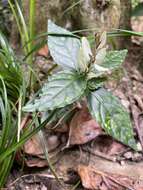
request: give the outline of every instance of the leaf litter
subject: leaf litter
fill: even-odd
[[[143,78],[138,69],[138,64],[134,64],[134,61],[138,55],[132,48],[131,53],[125,63],[126,73],[125,77],[121,80],[119,85],[115,89],[115,84],[109,83],[108,82],[107,87],[112,90],[114,94],[118,96],[130,113],[132,117],[134,125],[134,134],[138,140],[138,145],[140,148],[140,152],[135,152],[129,148],[105,134],[96,121],[92,119],[84,105],[81,105],[81,108],[76,109],[74,115],[69,122],[66,122],[66,130],[62,130],[62,128],[57,128],[50,133],[45,130],[43,130],[46,139],[47,145],[51,155],[50,158],[54,165],[57,174],[64,183],[64,187],[59,187],[53,175],[51,180],[51,174],[48,168],[47,162],[44,157],[44,152],[38,136],[34,136],[31,140],[24,145],[23,151],[26,156],[27,160],[25,163],[27,167],[42,168],[39,173],[38,168],[35,174],[24,171],[27,176],[20,177],[17,181],[13,180],[14,184],[8,181],[7,185],[8,189],[27,187],[36,189],[41,183],[40,187],[51,189],[70,189],[78,183],[77,179],[81,181],[76,189],[85,189],[118,190],[126,189],[143,190],[143,156],[141,147],[143,139],[143,136],[139,136],[143,131],[143,118],[142,114],[143,110],[142,103],[143,105]],[[54,146],[48,144],[48,138],[54,139]],[[28,176],[32,176],[31,181],[26,180]],[[38,181],[34,176],[34,175],[38,175]],[[49,187],[48,184],[52,184],[53,182],[53,186]],[[22,187],[20,187],[19,183],[23,183]],[[44,181],[42,176],[42,175],[44,176]],[[45,181],[47,181],[46,186]]]

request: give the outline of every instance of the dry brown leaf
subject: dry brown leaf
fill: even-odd
[[[63,190],[63,189],[55,179],[55,177],[54,176],[47,173],[43,173],[35,172],[31,174],[26,174],[19,177],[15,180],[7,184],[7,188],[4,189],[11,190],[29,190],[59,190]]]
[[[25,162],[28,167],[43,167],[48,166],[48,164],[47,160],[42,159],[38,158],[33,158],[29,159],[26,159]]]
[[[49,53],[48,46],[46,44],[45,46],[41,48],[38,52],[38,55],[42,56],[46,56],[44,57],[48,56],[48,51]]]
[[[24,154],[28,155],[27,156],[27,160],[26,158],[25,163],[28,167],[43,167],[48,165],[48,164],[45,157],[45,150],[41,142],[40,136],[38,134],[34,136],[29,140],[25,143],[23,148]],[[45,141],[47,148],[47,149],[49,152],[49,158],[52,159],[53,163],[58,158],[57,155],[59,151],[58,148],[57,148],[60,142],[57,136],[55,135],[50,135],[46,137],[45,136]]]
[[[72,119],[71,123],[70,124],[70,129],[69,136],[68,145],[83,144],[88,142],[92,140],[99,135],[103,133],[101,128],[97,122],[93,119],[92,120],[91,116],[88,111],[87,107],[84,107],[76,113]]]
[[[109,156],[113,155],[117,155],[117,154],[125,151],[127,147],[111,138],[111,137],[106,135],[102,135],[102,136],[97,137],[94,142],[94,146],[93,144],[92,149],[105,154]]]
[[[89,166],[83,166],[79,165],[78,168],[78,173],[82,181],[82,184],[85,188],[90,189],[99,189],[100,185],[102,181],[102,176],[98,174],[96,174],[89,168],[87,167]]]
[[[96,168],[89,166],[79,165],[77,170],[80,177],[83,185],[86,189],[97,190],[123,190],[128,189],[135,190],[139,190],[143,189],[143,185],[140,183],[138,183],[133,179],[126,176],[119,175],[115,174],[105,173],[102,171],[100,171],[96,170]]]
[[[26,154],[33,155],[35,156],[40,155],[44,153],[43,150],[40,139],[38,135],[36,135],[34,136],[24,144],[24,151]]]
[[[24,148],[23,149],[25,153],[30,155],[37,156],[42,157],[40,156],[44,154],[43,148],[40,137],[38,134],[34,136],[24,144]],[[59,138],[58,140],[58,136],[54,135],[47,135],[49,136],[45,137],[45,141],[47,148],[49,152],[55,149],[60,143]]]

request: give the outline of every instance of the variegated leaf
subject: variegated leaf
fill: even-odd
[[[127,145],[133,148],[134,149],[136,149],[136,145],[135,140],[133,134],[133,130],[129,115],[127,111],[125,109],[121,104],[118,98],[113,96],[110,92],[107,91],[103,88],[101,88],[89,94],[88,99],[88,105],[90,112],[92,115],[96,120],[104,129],[107,133],[117,140],[122,142],[122,143]]]
[[[60,108],[70,104],[74,102],[80,98],[84,93],[86,88],[86,81],[84,77],[73,72],[69,71],[62,71],[64,72],[59,72],[53,75],[49,80],[43,87],[41,93],[39,94],[39,98],[38,98],[31,103],[26,105],[23,109],[24,111],[28,112],[39,111],[43,111],[52,110],[56,108]]]
[[[48,47],[50,51],[51,55],[56,63],[61,66],[65,69],[76,70],[77,68],[78,54],[80,47],[80,40],[74,37],[74,36],[72,37],[73,34],[67,30],[62,28],[63,27],[58,26],[55,24],[50,20],[48,20],[48,33],[60,34],[64,35],[71,35],[71,37],[69,36],[55,36],[49,35],[48,38]]]

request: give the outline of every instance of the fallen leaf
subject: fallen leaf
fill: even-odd
[[[83,184],[84,188],[94,190],[121,190],[128,189],[139,190],[143,189],[143,185],[141,181],[139,184],[139,182],[137,183],[135,179],[130,178],[126,176],[114,174],[106,173],[102,171],[96,170],[96,168],[89,166],[79,165],[77,170],[82,182],[82,186]]]
[[[34,136],[24,144],[24,151],[25,153],[30,155],[34,155],[34,156],[43,154],[43,150],[40,139],[38,135],[36,135]]]
[[[101,175],[97,174],[96,174],[89,168],[87,167],[89,166],[83,166],[79,165],[78,168],[78,173],[82,181],[82,184],[85,188],[90,189],[99,189],[100,185],[102,181],[102,179]]]
[[[127,147],[113,139],[109,136],[105,135],[102,135],[95,139],[94,144],[92,147],[93,148],[97,151],[107,155],[109,156],[113,155],[117,155],[117,154],[125,151]]]
[[[39,135],[38,134],[34,136],[24,144],[24,148],[23,149],[25,153],[30,155],[37,156],[42,157],[40,156],[44,154],[44,152],[41,140]],[[46,137],[45,136],[45,141],[48,151],[50,152],[56,148],[60,143],[60,142],[58,138],[58,136],[54,135],[50,135]]]
[[[45,46],[41,48],[38,52],[38,55],[42,56],[46,56],[44,57],[48,56],[48,51],[49,53],[48,46],[46,44]]]
[[[48,164],[47,160],[42,159],[38,158],[33,158],[29,159],[26,159],[25,162],[28,167],[43,167],[48,166]]]
[[[8,184],[6,189],[9,190],[19,189],[19,190],[23,189],[28,190],[39,190],[37,189],[44,190],[63,190],[63,189],[60,185],[59,187],[59,183],[56,181],[54,176],[47,173],[35,172],[31,174],[27,174],[19,177],[11,183]]]
[[[74,115],[70,124],[70,130],[69,134],[68,145],[83,144],[84,144],[92,140],[98,136],[99,135],[103,133],[103,132],[100,126],[95,120],[91,118],[91,116],[88,111],[87,107],[84,107],[80,110]]]
[[[26,156],[25,163],[28,167],[44,167],[48,165],[48,163],[45,156],[45,150],[41,142],[40,136],[37,134],[34,136],[24,144],[23,151]],[[60,143],[58,136],[52,134],[45,137],[45,141],[47,149],[49,152],[49,157],[53,163],[54,162],[57,160],[58,156],[57,156],[59,152],[58,147]]]

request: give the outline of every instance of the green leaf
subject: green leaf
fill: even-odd
[[[115,29],[115,31],[111,32],[109,32],[109,37],[114,37],[127,36],[137,36],[142,37],[143,36],[143,32],[136,32],[131,30],[119,29]]]
[[[104,67],[105,68],[112,69],[110,70],[114,69],[119,68],[122,64],[124,61],[127,54],[127,50],[125,49],[126,50],[114,51],[108,51],[104,60],[104,61],[100,66]]]
[[[122,64],[126,56],[127,52],[127,50],[121,50],[119,51],[111,51],[107,52],[106,56],[103,63],[99,65],[97,64],[92,65],[91,69],[90,67],[90,73],[89,71],[87,78],[89,79],[96,78],[100,77],[98,78],[107,78],[109,80],[112,78],[116,78],[117,75],[118,77],[118,70],[120,74],[121,72]],[[119,76],[118,78],[120,78]]]
[[[48,33],[64,34],[68,34],[72,36],[71,37],[57,36],[53,36],[49,35],[48,38],[48,45],[51,55],[56,63],[64,68],[72,70],[76,70],[77,68],[78,54],[80,46],[80,40],[74,37],[72,33],[63,28],[58,26],[55,24],[50,20],[48,20]]]
[[[23,77],[21,69],[19,64],[20,64],[16,58],[13,51],[4,35],[0,32],[0,77],[4,80],[6,87],[8,96],[8,100],[9,99],[14,103],[18,100],[19,96],[19,91],[22,85],[23,81]],[[2,89],[2,84],[0,80],[0,92]]]
[[[136,149],[136,144],[133,135],[133,131],[129,115],[125,109],[121,104],[118,98],[113,96],[110,92],[106,91],[104,88],[100,88],[99,90],[92,92],[88,95],[88,103],[89,109],[92,115],[102,127],[106,132],[108,134],[117,140],[122,142],[122,143],[127,145],[133,148],[134,149]]]
[[[93,91],[103,86],[104,84],[107,80],[107,78],[102,77],[104,78],[97,77],[99,78],[91,78],[91,79],[87,81],[87,85],[89,90]]]
[[[56,108],[60,108],[70,104],[74,102],[80,98],[84,93],[86,88],[86,82],[85,77],[82,76],[77,74],[77,73],[69,71],[63,71],[55,74],[50,78],[48,83],[45,84],[40,95],[39,94],[39,98],[34,101],[34,103],[31,103],[27,105],[22,109],[27,112],[39,111],[43,111],[52,110]]]

